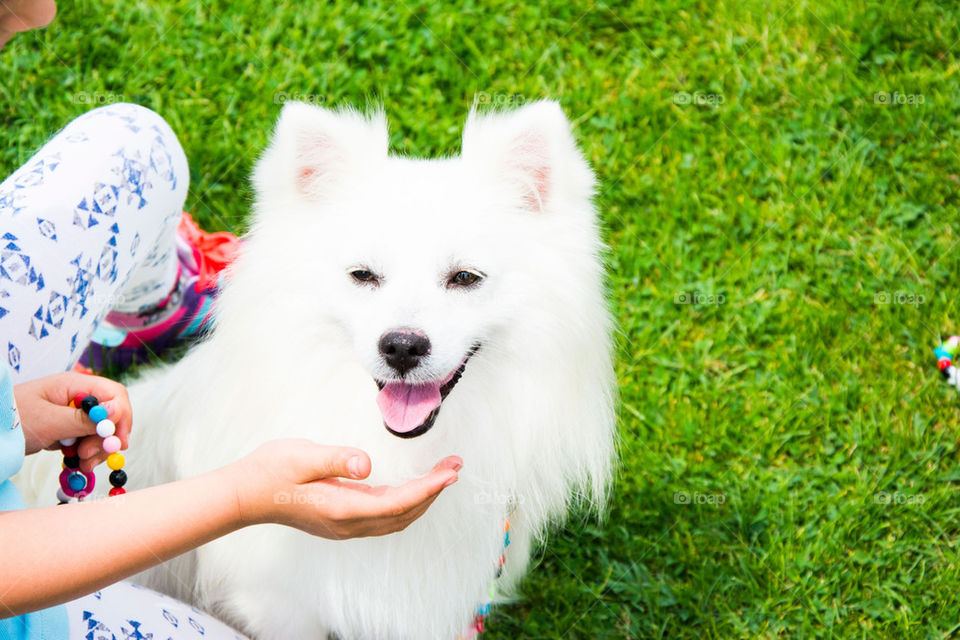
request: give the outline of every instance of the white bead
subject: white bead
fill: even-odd
[[[57,499],[63,502],[68,502],[70,501],[70,497],[64,493],[64,492],[62,488],[57,490]]]
[[[114,422],[108,419],[105,419],[96,424],[96,429],[97,433],[100,437],[105,438],[114,435],[116,430],[116,426]]]
[[[70,446],[74,445],[77,441],[77,438],[67,438],[59,441],[61,445],[66,446]]]

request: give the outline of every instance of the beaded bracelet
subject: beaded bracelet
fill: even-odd
[[[485,628],[485,621],[490,611],[492,602],[498,594],[498,586],[506,559],[507,548],[510,544],[510,521],[506,520],[504,526],[504,538],[501,556],[497,562],[493,580],[489,583],[486,597],[478,606],[473,621],[467,631],[457,636],[459,640],[473,640],[483,633]]]
[[[80,408],[96,425],[96,434],[103,438],[103,451],[108,453],[107,464],[112,471],[108,479],[112,486],[108,496],[121,495],[125,493],[123,486],[127,480],[127,475],[123,468],[125,461],[124,456],[120,453],[121,441],[115,434],[116,424],[108,418],[108,409],[101,405],[95,396],[78,394],[69,403],[70,408]],[[77,437],[60,440],[63,457],[63,468],[59,477],[60,488],[57,493],[59,504],[67,504],[73,497],[80,501],[94,491],[96,478],[93,472],[86,472],[79,469],[80,460],[77,449]]]
[[[956,336],[951,336],[947,341],[941,344],[938,348],[934,349],[934,354],[937,359],[937,366],[950,385],[960,389],[960,374],[957,367],[954,367],[952,362],[955,356],[960,349],[960,337]]]

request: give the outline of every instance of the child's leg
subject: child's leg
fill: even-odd
[[[43,147],[37,154],[0,184],[0,356],[7,359],[16,383],[72,368],[97,325],[110,310],[135,312],[163,301],[177,282],[178,261],[175,246],[175,231],[187,192],[189,175],[185,156],[171,128],[156,113],[137,105],[119,104],[98,108],[74,120]]]
[[[66,604],[70,628],[70,640],[80,640],[86,638],[145,638],[181,640],[189,639],[220,640],[245,640],[245,637],[211,616],[184,603],[143,587],[127,582],[121,582]]]

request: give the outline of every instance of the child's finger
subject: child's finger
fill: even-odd
[[[95,445],[94,449],[95,453],[88,457],[80,456],[80,467],[82,471],[92,472],[94,468],[106,461],[108,454],[102,451],[102,448],[100,448]],[[91,436],[88,440],[99,440],[99,438]],[[78,448],[78,456],[80,452]]]
[[[286,463],[302,478],[301,482],[309,482],[325,478],[338,477],[361,479],[366,477],[370,474],[371,463],[368,455],[362,450],[350,447],[338,447],[321,445],[307,440],[303,440]]]
[[[370,492],[358,494],[352,504],[353,509],[351,515],[353,519],[390,517],[401,518],[424,505],[428,507],[444,488],[457,481],[458,473],[448,468],[434,471],[424,477],[412,480],[398,487],[388,487],[382,492]]]
[[[81,461],[90,459],[95,457],[102,453],[104,461],[107,454],[103,452],[102,445],[103,439],[95,435],[90,435],[77,442],[77,454],[81,459]]]
[[[73,438],[82,438],[96,433],[96,425],[82,410],[73,408],[68,406],[55,406],[49,410],[52,412],[52,420],[63,429],[57,431],[62,434],[60,439]]]
[[[102,449],[103,437],[98,437],[97,430],[97,425],[83,410],[70,407],[55,406],[50,409],[55,423],[63,429],[59,431],[61,439],[70,438],[83,438],[78,444],[78,454],[82,458],[88,457],[94,453],[97,448]],[[114,423],[114,434],[121,439],[121,449],[130,436],[129,418],[117,417],[122,421],[118,424],[108,409],[108,419]]]
[[[449,456],[443,459],[433,467],[432,471],[438,471],[444,469],[451,469],[454,471],[459,471],[463,465],[462,459],[458,456],[452,455],[454,456]]]

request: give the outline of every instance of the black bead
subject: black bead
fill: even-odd
[[[75,469],[79,467],[80,460],[79,456],[71,456],[69,457],[64,457],[63,461],[65,466],[71,469]]]
[[[85,413],[89,414],[90,410],[95,406],[99,404],[97,398],[91,395],[89,395],[84,397],[81,401],[81,408]]]
[[[121,469],[111,471],[109,478],[110,484],[114,487],[118,488],[123,487],[127,480],[127,475],[125,471]]]

